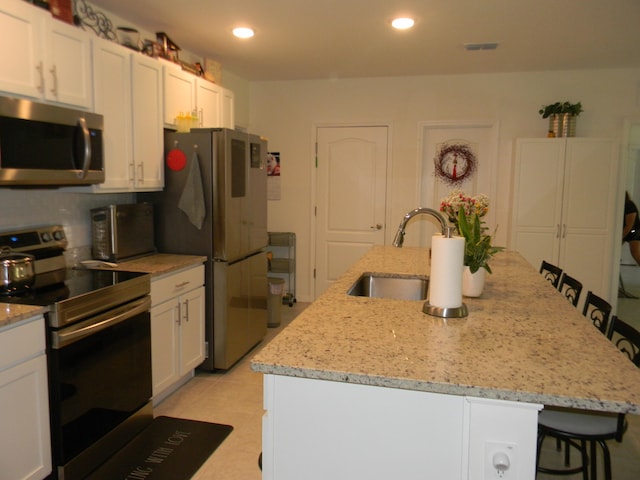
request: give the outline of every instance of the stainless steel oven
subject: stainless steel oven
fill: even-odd
[[[9,297],[1,297],[3,302],[48,306],[47,321],[48,341],[47,345],[52,455],[54,462],[53,478],[61,480],[78,480],[84,478],[150,423],[153,415],[150,399],[152,394],[149,274],[102,270],[66,269],[62,252],[67,242],[62,227],[54,226],[32,230],[0,233],[0,243],[35,256],[35,284]]]
[[[57,407],[51,411],[53,457],[56,461],[60,480],[83,478],[147,425],[148,418],[152,417],[152,410],[148,403],[151,396],[151,348],[149,306],[148,296],[51,333],[51,347],[48,353],[50,381],[50,404]]]

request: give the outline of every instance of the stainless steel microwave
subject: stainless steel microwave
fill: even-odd
[[[92,255],[93,259],[114,262],[155,253],[153,204],[142,202],[144,203],[109,205],[91,210],[92,232]]]
[[[0,97],[0,186],[61,186],[94,184],[104,182],[105,177],[103,155],[103,119],[102,115],[9,97]]]

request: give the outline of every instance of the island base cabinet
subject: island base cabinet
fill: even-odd
[[[489,400],[392,388],[273,375],[264,375],[263,457],[263,480],[318,480],[322,479],[343,480],[362,478],[369,480],[445,478],[449,480],[494,478],[485,476],[488,455],[495,444],[514,447],[509,451],[518,453],[513,465],[519,480],[535,480],[535,453],[538,405]]]

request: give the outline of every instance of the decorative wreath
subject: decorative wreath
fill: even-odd
[[[434,159],[435,169],[435,175],[450,185],[460,184],[468,178],[474,173],[477,166],[477,161],[475,155],[469,145],[460,143],[443,143],[436,155]]]

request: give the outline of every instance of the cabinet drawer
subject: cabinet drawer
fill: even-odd
[[[37,355],[45,351],[45,338],[44,321],[43,317],[39,316],[28,322],[17,326],[13,326],[0,330],[0,370]]]
[[[178,272],[156,279],[152,279],[151,284],[151,297],[152,305],[157,305],[168,299],[189,291],[200,286],[204,285],[204,264],[199,266]]]

